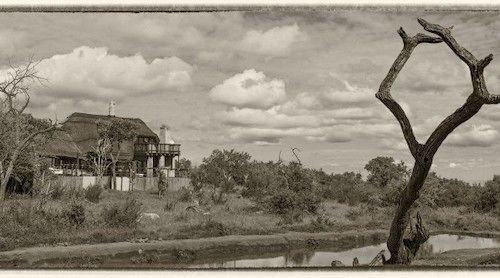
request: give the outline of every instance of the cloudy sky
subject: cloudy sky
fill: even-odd
[[[490,53],[500,57],[499,12],[445,12],[381,10],[334,10],[305,8],[292,10],[206,13],[66,14],[62,13],[28,14],[5,13],[0,16],[0,64],[3,69],[10,63],[20,63],[32,54],[40,61],[38,72],[48,80],[43,87],[34,88],[31,112],[38,116],[63,119],[75,111],[106,115],[108,101],[117,100],[117,116],[140,117],[156,131],[163,122],[171,127],[174,139],[182,145],[182,155],[198,163],[215,148],[233,148],[246,151],[258,160],[276,160],[281,149],[284,159],[291,160],[290,147],[298,147],[303,164],[331,172],[360,171],[369,159],[379,155],[389,156],[411,163],[411,158],[396,121],[373,95],[403,45],[395,30],[402,25],[409,34],[421,31],[415,19],[419,16],[443,25],[454,25],[453,33],[459,42],[481,58]],[[393,94],[402,104],[414,126],[418,138],[423,142],[438,123],[463,103],[470,90],[469,74],[462,62],[444,45],[419,45],[400,75],[393,89]],[[433,169],[443,176],[460,178],[470,181],[483,181],[500,172],[500,105],[485,107],[475,118],[461,127],[447,139],[435,158]],[[490,91],[500,90],[500,59],[492,61],[485,74]]]

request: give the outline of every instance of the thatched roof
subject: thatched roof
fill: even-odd
[[[62,131],[57,132],[49,142],[43,154],[49,156],[85,157],[88,152],[92,151],[97,144],[98,135],[97,122],[109,122],[115,119],[120,119],[131,123],[136,127],[135,132],[137,136],[154,138],[158,142],[158,137],[141,119],[135,118],[125,118],[112,116],[81,113],[72,113],[62,125]],[[122,144],[119,159],[132,160],[134,152],[133,140]]]
[[[43,154],[46,156],[56,156],[75,157],[82,152],[78,146],[78,145],[74,143],[72,138],[67,132],[60,130],[54,132],[51,136],[49,140],[44,146]]]

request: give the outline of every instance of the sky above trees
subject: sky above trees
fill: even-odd
[[[277,160],[281,149],[283,159],[292,161],[291,147],[299,148],[301,161],[308,167],[322,168],[329,172],[360,171],[371,158],[381,155],[390,156],[410,164],[412,160],[396,121],[388,111],[374,96],[382,79],[402,47],[402,43],[396,31],[402,25],[409,34],[423,32],[416,21],[419,16],[445,26],[452,25],[455,38],[479,58],[491,53],[498,56],[500,49],[499,12],[437,12],[390,10],[343,10],[303,8],[292,10],[265,10],[248,12],[107,14],[21,13],[5,13],[0,18],[0,62],[2,68],[25,61],[31,55],[40,60],[39,73],[47,79],[44,85],[34,88],[31,111],[36,116],[63,119],[73,112],[106,114],[109,100],[117,101],[116,115],[141,118],[157,132],[161,124],[168,124],[177,142],[182,143],[182,155],[198,163],[215,148],[234,148],[248,152],[257,160]],[[392,92],[409,115],[419,140],[423,142],[440,121],[463,103],[471,88],[469,74],[464,64],[444,45],[423,45],[418,47],[398,78]],[[433,169],[442,175],[473,181],[482,181],[500,173],[500,106],[485,106],[477,116],[459,128],[446,141],[435,157]],[[485,76],[491,93],[500,88],[500,57],[486,69]]]

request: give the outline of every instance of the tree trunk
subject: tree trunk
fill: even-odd
[[[3,178],[2,180],[1,178],[0,185],[0,201],[3,201],[5,198],[6,189],[7,185],[9,179],[5,178]]]
[[[0,186],[0,202],[4,200],[5,199],[6,191],[7,186],[11,176],[14,168],[14,165],[13,160],[14,162],[16,158],[17,160],[18,152],[17,150],[16,150],[5,172],[6,173],[0,172],[1,177]],[[3,165],[1,168],[2,168],[3,171]]]
[[[112,161],[111,170],[112,174],[111,181],[111,189],[115,189],[116,191],[116,164],[117,164],[116,160],[114,160]]]
[[[413,242],[411,250],[408,246],[404,244],[404,239],[405,231],[410,220],[410,210],[414,203],[419,198],[419,191],[423,185],[431,166],[431,161],[422,165],[416,162],[413,169],[412,174],[406,187],[402,193],[401,198],[391,225],[389,239],[388,237],[387,246],[391,255],[390,259],[385,263],[392,264],[409,264],[413,256],[415,255],[419,248],[425,241],[420,243],[416,246],[417,242]]]
[[[435,154],[448,135],[458,127],[478,113],[484,104],[500,104],[500,95],[495,95],[488,92],[483,74],[484,68],[494,59],[492,54],[479,60],[467,50],[458,44],[451,34],[451,28],[446,28],[437,24],[433,24],[419,18],[418,21],[426,31],[438,35],[438,38],[419,33],[411,38],[401,27],[398,32],[403,41],[403,47],[380,86],[376,96],[391,112],[399,122],[405,139],[412,155],[415,159],[415,164],[409,181],[402,193],[390,228],[390,232],[387,244],[391,257],[386,263],[391,264],[409,264],[422,244],[427,240],[429,235],[423,225],[420,215],[417,212],[417,222],[414,230],[405,240],[404,235],[410,219],[410,210],[415,202],[419,197],[419,192],[428,174]],[[469,68],[471,76],[473,90],[464,104],[440,123],[424,144],[419,143],[416,139],[410,122],[404,110],[391,95],[390,90],[399,73],[409,58],[412,52],[421,43],[440,43],[445,42],[450,48]]]

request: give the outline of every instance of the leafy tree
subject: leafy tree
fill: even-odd
[[[385,188],[392,181],[402,181],[406,179],[408,175],[408,170],[406,166],[403,162],[396,164],[392,157],[384,157],[380,156],[370,160],[364,167],[369,173],[368,182],[377,187],[381,188]]]
[[[108,154],[111,161],[110,165],[112,174],[111,185],[111,189],[116,189],[116,169],[118,160],[121,154],[122,149],[125,142],[132,140],[136,135],[136,131],[135,133],[136,126],[129,121],[124,120],[120,118],[114,118],[109,121],[101,121],[97,122],[98,142],[105,142],[104,145],[109,144],[110,145]]]
[[[204,187],[210,188],[212,200],[216,203],[221,203],[225,202],[225,195],[235,190],[237,186],[243,186],[247,179],[249,174],[249,168],[251,156],[247,153],[243,152],[238,152],[232,149],[233,150],[214,150],[210,156],[203,159],[203,163],[193,171],[192,178],[193,187],[198,190]]]
[[[475,209],[481,212],[489,212],[494,210],[500,206],[500,176],[496,176],[491,180],[486,182],[484,186],[480,188],[478,196],[475,203]]]
[[[259,162],[255,161],[251,163],[248,177],[247,181],[244,185],[244,188],[242,194],[246,197],[251,198],[258,202],[262,201],[263,198],[269,194],[267,193],[276,191],[278,187],[284,183],[284,178],[280,173],[280,168],[283,166],[279,163],[276,163],[272,161],[266,162]]]
[[[177,167],[177,169],[181,170],[181,174],[188,177],[190,176],[193,169],[193,168],[192,164],[190,160],[185,158],[181,158],[178,162]]]

